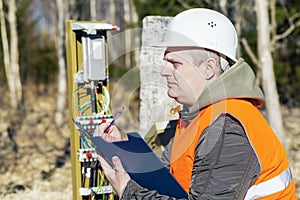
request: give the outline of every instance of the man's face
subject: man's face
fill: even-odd
[[[174,98],[178,102],[190,106],[194,104],[200,95],[205,85],[206,81],[203,75],[204,73],[204,68],[202,63],[200,66],[195,66],[193,65],[191,57],[185,53],[186,49],[177,47],[169,47],[165,52],[164,59],[166,62],[160,74],[167,79],[168,93],[169,97]]]

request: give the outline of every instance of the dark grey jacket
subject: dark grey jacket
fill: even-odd
[[[227,113],[224,113],[214,120],[211,125],[204,130],[197,144],[195,151],[195,157],[188,199],[223,200],[243,199],[249,187],[254,183],[261,171],[258,159],[239,120]],[[230,98],[247,100],[251,102],[256,106],[260,106],[263,102],[263,93],[255,82],[255,76],[251,68],[243,59],[239,59],[237,63],[223,73],[219,78],[208,84],[194,105],[190,107],[184,107],[180,118],[188,123],[196,117],[202,108],[219,101]],[[140,186],[131,180],[127,185],[121,197],[122,200],[135,199],[174,199],[167,196],[163,196],[154,191],[150,191]],[[169,166],[169,161],[172,143],[172,140],[161,157],[166,166]]]
[[[231,200],[238,199],[243,199],[248,189],[255,181],[260,172],[260,166],[257,158],[242,127],[237,119],[228,114],[223,114],[208,127],[204,131],[199,140],[195,152],[195,159],[192,173],[192,177],[190,193],[188,199]],[[141,187],[132,180],[126,186],[121,199],[138,199],[175,199],[170,197],[161,195],[154,191],[150,191]],[[169,166],[169,162],[172,140],[162,155],[162,159],[166,166]]]

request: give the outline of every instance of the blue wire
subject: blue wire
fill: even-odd
[[[85,143],[82,136],[80,138],[82,147],[84,150],[85,146]]]

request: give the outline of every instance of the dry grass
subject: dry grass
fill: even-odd
[[[68,123],[69,118],[67,108],[65,112],[65,117],[62,128],[57,129],[54,124],[54,116],[56,101],[55,87],[50,85],[46,87],[31,85],[23,88],[25,92],[24,110],[13,114],[9,108],[9,99],[7,95],[0,99],[0,158],[0,194],[0,199],[11,200],[19,199],[30,200],[41,199],[45,200],[50,199],[61,200],[59,199],[67,200],[72,199],[72,184],[69,139],[70,141]],[[130,105],[127,109],[138,111],[138,103],[134,106]],[[6,88],[0,88],[1,94],[8,94],[3,91]],[[121,118],[117,122],[122,122]]]
[[[48,92],[42,95],[38,95],[31,89],[35,86],[31,86],[26,91],[25,95],[26,115],[18,118],[9,111],[9,101],[7,96],[1,97],[0,102],[0,145],[2,162],[0,164],[0,199],[7,200],[37,200],[41,199],[46,200],[72,200],[72,188],[71,165],[68,149],[69,134],[68,125],[68,112],[65,113],[66,117],[63,128],[58,130],[53,124],[54,120],[53,114],[55,110],[55,89],[51,88]],[[284,110],[284,115],[285,123],[291,143],[288,151],[296,182],[299,188],[300,184],[300,172],[298,169],[300,165],[300,158],[299,154],[300,144],[300,123],[300,109],[291,114],[291,110]],[[130,108],[132,113],[138,113],[138,103]],[[14,132],[11,139],[8,136],[8,127],[12,128]],[[16,152],[13,147],[14,143],[18,148]],[[138,116],[134,116],[134,120],[138,121]],[[298,187],[298,196],[300,196],[300,192]],[[0,94],[5,94],[2,90]]]

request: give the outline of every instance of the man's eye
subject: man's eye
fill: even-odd
[[[168,62],[172,64],[178,64],[181,63],[175,60],[165,60]]]
[[[174,66],[175,68],[180,66],[181,64],[182,66],[182,63],[176,60],[170,59],[164,59],[166,62]]]
[[[178,67],[182,64],[179,62],[174,61],[170,63],[175,67]]]

